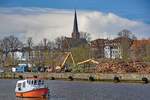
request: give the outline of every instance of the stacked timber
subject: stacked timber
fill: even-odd
[[[96,68],[96,72],[99,73],[116,73],[120,74],[131,73],[146,74],[149,74],[150,72],[150,66],[147,65],[143,62],[132,62],[134,61],[130,62],[120,62],[115,61],[111,62],[103,62],[99,63],[99,64]]]

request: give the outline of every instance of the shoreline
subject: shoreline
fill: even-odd
[[[0,73],[0,79],[22,79],[32,77],[39,78],[43,78],[49,80],[56,80],[73,81],[90,81],[103,82],[107,82],[124,83],[149,83],[150,78],[150,74],[110,74],[94,73],[57,73],[41,72],[28,72],[20,73],[14,72],[16,73],[10,72],[6,72],[4,73]]]

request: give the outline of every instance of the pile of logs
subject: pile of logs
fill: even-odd
[[[101,62],[96,68],[96,72],[99,73],[116,73],[120,74],[131,73],[146,74],[150,73],[150,66],[149,66],[142,62],[120,62],[114,61],[116,62]]]

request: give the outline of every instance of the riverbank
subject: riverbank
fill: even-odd
[[[150,74],[109,74],[93,73],[53,73],[43,72],[37,73],[31,72],[17,73],[7,72],[5,73],[0,73],[0,79],[19,79],[23,78],[22,79],[30,77],[44,78],[50,80],[73,80],[94,81],[108,81],[121,82],[125,82],[142,83],[148,83],[150,79]]]

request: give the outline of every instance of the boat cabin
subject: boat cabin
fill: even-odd
[[[45,88],[46,86],[43,79],[35,78],[29,78],[31,79],[20,80],[17,82],[16,87],[16,92],[17,90],[20,91],[24,91],[30,89],[34,89],[43,88],[41,87]]]

